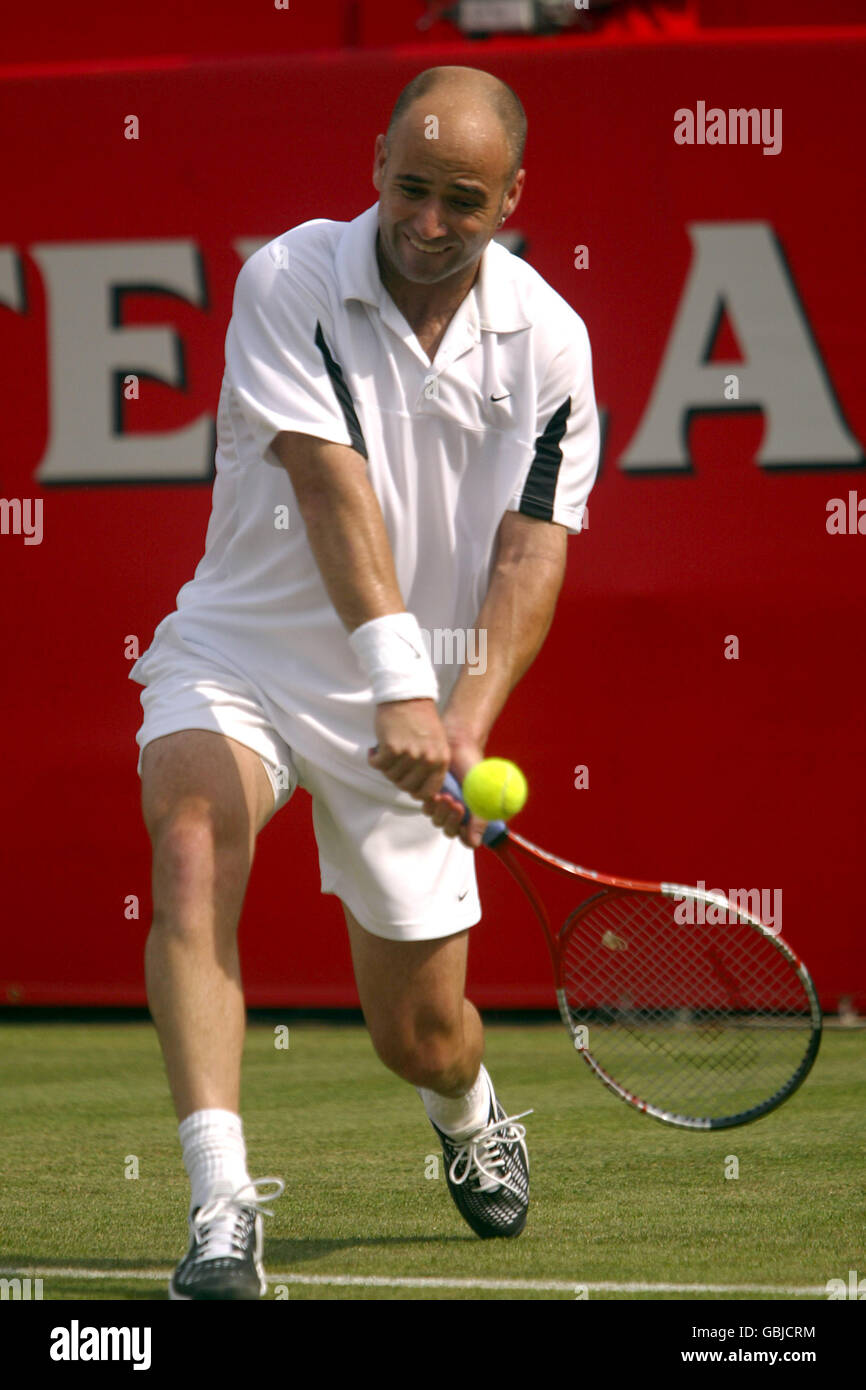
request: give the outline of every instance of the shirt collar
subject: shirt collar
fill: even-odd
[[[482,255],[479,275],[468,298],[474,299],[480,330],[495,332],[517,331],[531,326],[522,304],[520,289],[515,277],[516,259],[505,247],[491,240]],[[380,278],[375,249],[378,226],[378,202],[346,225],[337,246],[335,268],[340,297],[345,301],[356,299],[381,309],[386,292]]]

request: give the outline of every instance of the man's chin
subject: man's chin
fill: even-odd
[[[384,242],[380,234],[379,245],[380,269],[383,263],[391,273],[397,275],[406,282],[422,285],[434,284],[461,274],[467,267],[465,247],[458,246],[440,253],[427,253],[414,250],[404,233],[398,233],[394,241]]]
[[[424,284],[434,283],[451,277],[455,272],[452,268],[437,264],[429,267],[412,265],[404,265],[400,272],[403,278],[413,283]]]
[[[444,252],[440,254],[427,254],[420,252],[413,254],[410,250],[409,254],[401,254],[399,258],[399,271],[404,278],[415,283],[433,283],[452,277],[464,268],[456,252]]]

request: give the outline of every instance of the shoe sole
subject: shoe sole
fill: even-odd
[[[264,1298],[267,1292],[267,1281],[262,1276],[258,1294],[236,1294],[228,1293],[209,1295],[198,1298],[192,1295],[185,1295],[176,1290],[173,1279],[169,1281],[168,1291],[169,1301],[259,1301]]]

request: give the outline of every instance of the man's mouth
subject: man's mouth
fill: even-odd
[[[429,255],[439,255],[452,248],[448,246],[440,247],[428,247],[414,239],[411,235],[407,233],[406,238],[414,249],[422,253]]]

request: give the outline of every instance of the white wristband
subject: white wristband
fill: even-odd
[[[414,616],[409,611],[387,615],[364,623],[351,633],[348,640],[361,668],[371,684],[375,703],[422,698],[438,699],[438,681],[423,640],[421,630]]]

